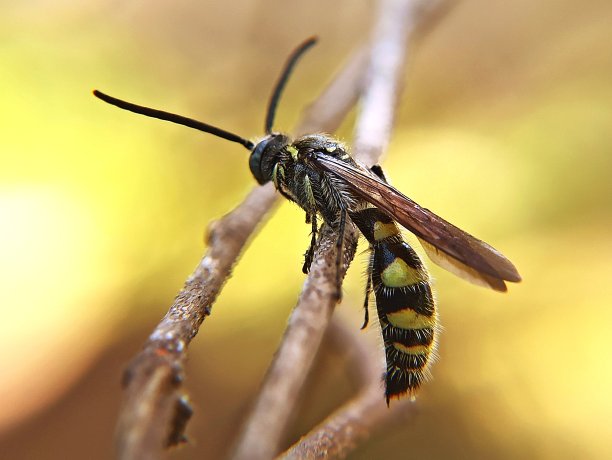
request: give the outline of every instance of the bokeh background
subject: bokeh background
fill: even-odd
[[[249,137],[260,135],[268,93],[289,50],[308,35],[319,34],[321,41],[298,68],[281,103],[276,126],[287,131],[355,47],[368,36],[375,3],[350,0],[297,2],[269,0],[146,2],[4,1],[0,22],[0,457],[14,459],[112,458],[113,432],[120,401],[120,377],[125,364],[138,350],[204,251],[203,235],[209,222],[234,208],[254,185],[243,148],[194,131],[123,112],[92,98],[91,89],[201,119]],[[391,427],[365,444],[350,458],[612,458],[612,294],[610,289],[612,245],[612,3],[607,0],[463,1],[413,47],[395,134],[383,164],[394,184],[417,201],[500,249],[514,261],[525,280],[502,295],[475,287],[432,266],[444,329],[433,379],[418,397],[418,414],[408,425]],[[187,431],[193,444],[174,451],[173,458],[219,458],[225,454],[277,345],[304,278],[300,270],[309,230],[296,206],[284,202],[252,242],[191,347],[187,383],[196,411]],[[354,391],[340,350],[325,344],[298,417],[286,440],[288,446]],[[364,258],[355,260],[345,286],[345,299],[337,312],[352,328],[361,326]],[[353,115],[337,134],[347,142],[351,139]],[[377,332],[372,328],[361,336],[376,346]]]

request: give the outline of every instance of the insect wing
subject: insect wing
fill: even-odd
[[[512,263],[498,251],[486,243],[474,237],[443,219],[427,209],[422,207],[395,188],[383,181],[370,171],[361,165],[356,166],[328,155],[319,154],[316,162],[326,171],[342,178],[355,193],[373,205],[387,212],[403,226],[434,248],[424,245],[426,251],[432,260],[448,270],[466,278],[472,278],[480,272],[479,280],[469,279],[478,284],[484,284],[496,290],[506,291],[504,280],[515,282],[522,280]],[[466,267],[470,273],[460,273],[465,271]]]

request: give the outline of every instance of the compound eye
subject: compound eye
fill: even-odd
[[[269,142],[274,138],[268,137],[263,140],[256,145],[251,154],[249,160],[249,166],[252,173],[255,178],[260,185],[264,184],[271,179],[266,177],[262,169],[263,158],[263,154],[267,147]]]

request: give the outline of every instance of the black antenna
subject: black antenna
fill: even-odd
[[[130,103],[113,97],[94,89],[93,94],[100,99],[110,104],[129,111],[146,116],[163,120],[182,125],[220,137],[227,140],[241,144],[249,150],[253,150],[254,143],[237,135],[224,130],[193,119],[167,112]]]
[[[296,48],[289,57],[271,96],[267,111],[265,123],[265,134],[271,134],[272,127],[274,120],[276,110],[281,94],[294,67],[297,62],[304,53],[306,51],[317,42],[317,37],[310,37]]]

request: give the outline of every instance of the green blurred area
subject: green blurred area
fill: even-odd
[[[351,1],[294,3],[276,1],[196,2],[185,0],[177,3],[55,2],[31,1],[4,7],[0,22],[0,251],[0,363],[5,370],[0,378],[0,451],[8,458],[109,458],[120,396],[119,379],[126,362],[135,354],[203,253],[206,225],[236,206],[254,185],[243,148],[191,130],[123,112],[98,101],[90,93],[95,88],[129,100],[191,116],[252,138],[261,134],[267,95],[289,50],[307,36],[318,34],[321,40],[293,75],[278,112],[277,128],[288,131],[357,43],[367,38],[374,4]],[[612,450],[611,274],[612,172],[612,3],[606,1],[546,0],[541,2],[464,0],[413,48],[395,133],[383,165],[394,185],[421,204],[502,250],[517,266],[525,280],[504,295],[474,287],[432,266],[443,326],[434,378],[419,394],[417,418],[373,438],[350,458],[611,458]],[[284,202],[252,241],[191,348],[187,384],[197,413],[187,431],[195,447],[183,447],[174,456],[216,458],[225,452],[276,348],[304,278],[300,269],[310,230],[296,206]],[[294,441],[349,396],[352,388],[341,353],[325,346],[287,444]],[[359,257],[350,269],[340,313],[357,329],[361,324],[364,256]],[[352,127],[347,121],[338,136],[350,143]],[[377,332],[373,328],[362,335],[377,347]]]

